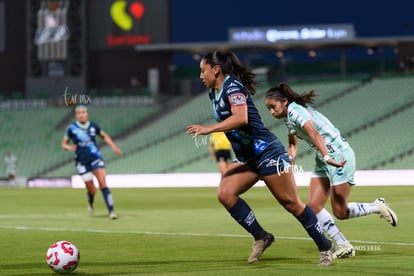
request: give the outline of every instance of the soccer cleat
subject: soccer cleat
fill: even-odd
[[[346,243],[338,245],[333,253],[333,259],[340,258],[354,257],[356,252],[355,248],[347,241]]]
[[[256,240],[253,244],[252,252],[249,257],[248,259],[248,263],[252,263],[259,260],[263,253],[274,241],[275,240],[273,235],[269,233],[267,233],[262,239],[258,240]]]
[[[397,226],[398,220],[396,213],[390,208],[387,202],[384,198],[377,198],[374,202],[378,207],[380,210],[380,218],[381,218],[387,221],[393,226]]]
[[[112,212],[109,213],[109,218],[113,220],[117,219],[118,218],[117,214],[112,211]]]
[[[320,251],[320,261],[318,266],[326,267],[327,266],[331,266],[333,261],[333,254],[331,249],[330,249],[326,251]]]
[[[94,213],[94,208],[92,204],[88,204],[87,208],[90,215],[93,215]]]

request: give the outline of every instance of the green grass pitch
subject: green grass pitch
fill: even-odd
[[[395,275],[414,275],[414,215],[414,186],[370,187],[355,187],[351,192],[350,201],[371,202],[381,196],[386,198],[399,217],[399,225],[394,228],[385,221],[374,215],[338,222],[339,227],[358,250],[355,258],[335,260],[332,267],[321,268],[317,266],[319,256],[316,248],[296,219],[285,211],[272,197],[265,187],[254,187],[242,196],[251,205],[261,225],[276,236],[276,242],[269,248],[258,262],[250,265],[246,262],[251,250],[252,239],[239,225],[235,223],[228,213],[217,201],[215,188],[162,188],[112,189],[119,220],[109,221],[100,192],[96,198],[96,213],[92,218],[86,211],[86,191],[82,189],[24,189],[0,188],[0,275],[55,275],[46,265],[45,255],[49,245],[58,240],[69,240],[79,247],[81,260],[73,275]],[[306,200],[307,188],[302,186],[299,190],[302,199]]]

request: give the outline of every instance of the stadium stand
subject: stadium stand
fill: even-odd
[[[412,118],[414,114],[414,77],[411,74],[370,79],[359,78],[319,81],[293,82],[292,86],[298,93],[313,89],[317,91],[316,106],[322,113],[326,114],[352,144],[357,156],[357,169],[410,169],[414,167],[414,145],[412,141]],[[113,137],[124,152],[124,157],[116,156],[106,145],[101,148],[106,161],[109,174],[204,172],[216,172],[216,167],[208,152],[208,136],[195,138],[185,134],[185,126],[191,123],[208,124],[213,123],[208,96],[204,93],[181,105],[177,104],[175,109],[167,110],[155,105],[146,106],[90,107],[91,119],[96,121]],[[6,110],[0,111],[1,124],[0,128],[2,149],[11,148],[19,160],[19,173],[29,177],[37,176],[48,177],[67,177],[74,174],[73,156],[60,149],[60,142],[65,129],[63,125],[56,129],[56,125],[63,120],[73,119],[71,112],[66,108],[44,108],[33,110]],[[272,118],[264,105],[264,95],[268,88],[274,85],[268,84],[258,89],[254,99],[265,124],[286,144],[287,140],[287,132],[283,122]],[[297,161],[305,170],[312,170],[314,153],[302,142]],[[150,117],[157,118],[147,124],[136,126]]]
[[[58,128],[55,128],[57,124],[66,118],[70,118],[70,122],[74,120],[72,109],[62,107],[60,108],[51,108],[16,110],[4,110],[0,111],[1,124],[0,128],[1,138],[1,148],[6,149],[11,149],[18,158],[18,173],[27,177],[40,176],[48,176],[47,171],[61,163],[70,163],[70,168],[73,174],[73,155],[69,154],[60,148],[60,142],[64,134],[66,126]],[[113,136],[121,135],[123,130],[133,127],[138,122],[157,112],[160,107],[154,106],[124,107],[98,107],[90,108],[91,115],[91,119],[98,121],[103,129]],[[62,176],[67,176],[67,174],[63,174]]]

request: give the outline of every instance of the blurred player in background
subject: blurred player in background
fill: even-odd
[[[76,122],[69,125],[63,138],[61,143],[61,147],[66,150],[75,152],[76,156],[75,160],[77,173],[79,174],[85,183],[87,191],[88,203],[88,210],[92,215],[94,212],[94,199],[96,191],[96,188],[93,181],[93,176],[95,176],[97,180],[104,199],[104,201],[108,210],[110,219],[116,219],[117,216],[114,210],[114,207],[112,195],[106,183],[106,168],[99,149],[96,143],[96,136],[99,135],[105,143],[109,145],[116,154],[122,155],[122,152],[112,140],[110,136],[99,127],[96,123],[89,121],[87,107],[84,105],[78,105],[75,109]],[[71,140],[73,144],[69,144]]]
[[[209,96],[213,105],[213,113],[217,123],[208,126],[198,125],[187,125],[186,130],[187,134],[202,135],[207,135],[213,132],[224,131],[231,144],[239,163],[232,163],[220,181],[217,193],[220,202],[240,225],[254,237],[253,249],[248,259],[249,264],[257,261],[262,255],[265,249],[274,242],[274,236],[262,228],[250,207],[240,196],[261,179],[263,180],[273,195],[284,208],[297,218],[319,249],[320,255],[319,266],[328,266],[332,264],[331,242],[326,239],[312,209],[302,202],[297,192],[294,176],[291,170],[287,152],[277,137],[264,127],[259,114],[252,100],[252,96],[255,92],[255,74],[248,68],[242,65],[234,53],[214,51],[205,55],[200,63],[201,72],[200,77],[209,90]]]
[[[16,183],[16,174],[17,160],[16,156],[12,154],[11,150],[7,150],[5,154],[4,162],[6,171],[10,186],[14,186]]]
[[[212,159],[216,162],[220,172],[222,176],[223,176],[228,167],[231,162],[231,153],[232,149],[231,144],[228,140],[224,132],[214,132],[210,134],[210,138],[209,149]]]
[[[289,145],[288,152],[293,164],[297,153],[298,145],[298,138],[303,139],[316,153],[314,170],[310,182],[308,197],[309,205],[316,214],[320,223],[329,236],[333,238],[337,244],[334,254],[334,258],[355,256],[355,249],[339,230],[330,214],[324,207],[329,195],[331,199],[331,206],[335,217],[342,220],[377,213],[393,226],[397,225],[397,216],[389,207],[384,198],[378,198],[372,203],[346,203],[352,186],[355,185],[354,176],[356,164],[354,152],[347,140],[341,136],[340,131],[323,115],[311,106],[316,95],[314,90],[300,94],[296,93],[287,83],[280,83],[279,85],[268,90],[265,97],[265,103],[272,116],[278,119],[285,119],[288,130],[288,137]]]

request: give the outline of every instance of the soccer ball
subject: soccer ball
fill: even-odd
[[[80,259],[80,254],[78,249],[75,245],[68,241],[57,241],[50,246],[47,251],[46,256],[46,261],[49,267],[55,272],[59,273],[66,274],[70,273],[75,270],[79,263]]]

